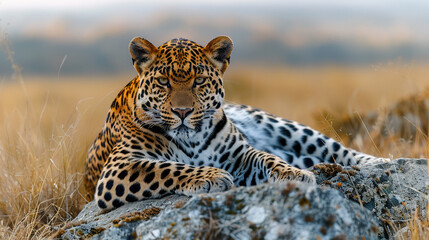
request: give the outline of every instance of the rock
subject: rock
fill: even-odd
[[[373,216],[365,209],[356,204],[344,199],[335,190],[306,185],[301,183],[290,183],[288,184],[262,185],[254,187],[239,188],[223,193],[202,195],[192,198],[183,208],[163,213],[151,221],[144,222],[137,226],[135,234],[145,240],[156,239],[160,237],[175,239],[302,239],[331,239],[337,237],[352,239],[361,238],[372,239],[376,238],[376,222]]]
[[[106,237],[110,234],[115,236],[115,238],[106,238],[107,239],[125,239],[132,234],[138,222],[147,220],[159,214],[160,210],[167,211],[170,209],[183,206],[188,201],[189,197],[181,195],[171,195],[161,199],[154,199],[126,204],[119,208],[103,214],[94,201],[88,203],[75,219],[54,234],[53,238],[70,239],[75,239],[88,238],[92,237],[96,240],[99,233],[103,232]]]
[[[410,218],[414,210],[427,205],[428,181],[427,159],[399,159],[392,162],[358,168],[327,164],[318,165],[313,168],[319,186],[310,186],[303,183],[267,184],[257,186],[235,188],[227,192],[197,195],[191,198],[185,196],[173,195],[160,199],[154,199],[127,204],[110,212],[102,214],[94,202],[89,203],[75,219],[57,232],[56,237],[67,239],[89,238],[96,239],[156,239],[160,238],[181,239],[221,239],[225,238],[236,239],[356,239],[361,236],[367,239],[388,238],[392,236],[391,224]]]
[[[250,239],[254,238],[275,239],[331,239],[336,237],[340,239],[353,239],[364,237],[368,239],[376,239],[376,220],[367,209],[361,207],[356,203],[347,200],[336,190],[324,187],[312,186],[302,183],[289,183],[285,184],[265,184],[257,186],[235,188],[227,192],[197,195],[189,199],[183,196],[172,195],[162,199],[143,201],[125,205],[106,214],[98,215],[97,205],[91,201],[71,224],[75,224],[64,231],[58,237],[65,239],[91,238],[94,239],[157,239],[161,238],[172,239],[222,239],[226,238],[237,239]],[[145,215],[146,219],[131,217],[136,215]]]
[[[429,182],[428,175],[428,164],[426,159],[397,159],[388,163],[365,166],[361,168],[347,167],[325,164],[315,166],[313,170],[316,174],[317,184],[328,186],[337,189],[344,194],[347,198],[356,202],[368,209],[380,220],[379,232],[381,237],[389,238],[393,235],[392,223],[401,225],[401,222],[405,224],[404,220],[410,219],[417,208],[423,209],[424,214],[427,205],[428,187]]]

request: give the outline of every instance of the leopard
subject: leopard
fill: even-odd
[[[174,194],[193,195],[203,193],[213,193],[226,191],[234,187],[292,181],[299,181],[315,185],[315,175],[307,169],[317,164],[327,162],[345,165],[360,165],[388,161],[386,160],[355,151],[311,128],[293,121],[287,120],[250,106],[231,104],[226,102],[223,76],[230,63],[233,41],[227,36],[218,36],[203,47],[195,42],[184,38],[175,38],[157,47],[146,39],[139,37],[133,38],[129,45],[129,51],[137,76],[120,91],[112,103],[101,131],[89,149],[85,168],[84,183],[88,196],[88,200],[94,200],[100,210],[107,211],[120,207],[127,203]]]

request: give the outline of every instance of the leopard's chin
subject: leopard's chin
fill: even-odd
[[[186,140],[187,140],[193,137],[196,133],[197,132],[193,129],[188,127],[183,124],[181,124],[181,125],[173,129],[171,129],[168,131],[170,136],[172,136],[179,139]]]
[[[190,131],[188,130],[193,130],[183,124],[181,125],[177,128],[175,130],[180,133],[185,133]]]
[[[169,130],[172,131],[184,132],[189,131],[194,131],[196,128],[197,127],[193,125],[186,121],[181,121],[183,122],[178,122],[169,126]]]

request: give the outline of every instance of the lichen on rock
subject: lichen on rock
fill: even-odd
[[[316,166],[312,169],[317,175],[316,179],[319,184],[331,187],[340,191],[347,198],[360,204],[371,211],[380,221],[379,227],[380,237],[388,237],[392,235],[394,230],[391,225],[392,222],[398,223],[411,218],[418,207],[425,209],[427,205],[428,187],[428,163],[426,159],[397,159],[387,163],[364,166],[359,169],[350,167],[345,167],[333,166],[326,164]],[[332,173],[335,167],[336,173]]]

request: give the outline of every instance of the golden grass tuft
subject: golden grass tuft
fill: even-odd
[[[423,217],[419,210],[417,210],[414,214],[413,218],[408,222],[408,230],[410,239],[415,240],[423,239],[428,237],[429,235],[429,218],[427,210],[426,211],[426,217]],[[429,208],[429,204],[426,208],[427,209]]]
[[[104,84],[109,87],[118,83],[113,84],[107,78],[105,84],[99,79],[85,84],[87,88],[91,86],[91,90],[81,90],[81,83],[39,81],[20,84],[7,82],[0,85],[0,164],[0,224],[0,239],[41,239],[52,230],[52,226],[62,224],[75,217],[85,204],[84,193],[81,185],[87,151],[89,147],[102,125],[104,116],[108,109],[109,103],[114,95],[105,87],[95,87],[90,85]],[[98,105],[103,101],[102,108]],[[106,94],[111,96],[105,99]],[[96,92],[101,89],[106,91]]]
[[[0,204],[1,219],[6,230],[3,236],[12,239],[28,239],[34,237],[41,237],[49,231],[49,226],[56,225],[70,219],[80,211],[83,201],[82,197],[78,190],[80,185],[83,161],[85,157],[85,148],[76,137],[76,129],[77,119],[72,123],[66,126],[53,124],[51,128],[44,128],[40,120],[41,116],[30,110],[30,102],[28,108],[16,112],[10,116],[3,116],[2,135],[0,142],[0,190]]]
[[[390,104],[383,109],[378,111],[356,112],[349,114],[324,111],[316,116],[320,122],[327,135],[332,137],[341,139],[348,146],[359,149],[364,149],[365,146],[375,148],[377,152],[373,154],[396,158],[401,157],[426,158],[429,154],[428,144],[429,140],[429,89],[425,89],[421,92],[408,96]]]

